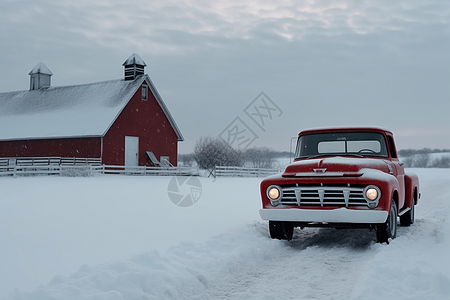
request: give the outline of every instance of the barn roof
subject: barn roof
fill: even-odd
[[[177,135],[179,141],[184,140],[182,135],[165,104],[147,74],[130,81],[114,80],[88,84],[58,87],[50,87],[46,89],[0,93],[0,140],[14,140],[60,138],[104,136],[126,105],[143,82],[144,79],[164,112]]]

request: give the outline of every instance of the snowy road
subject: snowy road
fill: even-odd
[[[97,177],[93,178],[0,178],[0,236],[3,244],[0,253],[0,299],[450,299],[450,169],[415,169],[420,178],[422,197],[416,212],[416,223],[410,227],[399,227],[398,236],[390,245],[375,244],[375,233],[368,230],[296,229],[292,242],[268,239],[267,224],[259,219],[258,179],[243,179],[221,178],[213,182],[202,177],[203,192],[198,203],[188,208],[175,207],[167,198],[167,185],[170,178]],[[230,197],[237,192],[240,197]]]
[[[232,258],[224,271],[215,272],[215,282],[202,293],[191,299],[350,299],[353,288],[375,253],[367,249],[373,240],[373,236],[364,231],[352,232],[321,229],[321,230],[312,229],[296,233],[294,242],[267,241],[267,230],[265,224],[257,224],[254,229],[258,231],[262,240],[247,237],[251,242],[242,249],[239,254]],[[243,246],[233,245],[237,248]]]

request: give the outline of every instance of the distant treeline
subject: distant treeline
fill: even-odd
[[[266,147],[255,147],[244,150],[236,150],[219,139],[209,138],[201,138],[196,144],[195,148],[193,153],[185,154],[179,154],[178,160],[182,165],[187,166],[197,165],[202,168],[206,169],[214,167],[215,165],[228,166],[249,166],[261,168],[270,168],[280,166],[276,159],[285,158],[293,158],[295,154],[288,151],[274,151]],[[399,158],[406,168],[450,168],[450,149],[436,149],[424,148],[422,149],[404,149],[398,151]],[[441,155],[430,155],[442,153]]]
[[[450,168],[450,154],[444,154],[446,153],[450,153],[450,149],[434,149],[424,148],[419,150],[407,149],[398,151],[401,162],[403,162],[405,167],[426,168]],[[438,155],[432,158],[431,154],[438,154],[443,153],[442,155]]]
[[[421,149],[407,149],[399,150],[398,153],[399,156],[410,156],[420,154],[442,153],[450,153],[450,149],[437,149],[423,148]]]

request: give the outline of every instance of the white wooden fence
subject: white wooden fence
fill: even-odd
[[[61,171],[61,166],[56,165],[54,166],[19,166],[14,165],[10,166],[0,166],[0,176],[14,176],[14,177],[22,175],[22,176],[43,175],[60,175]]]
[[[115,174],[145,176],[199,176],[199,169],[196,167],[172,167],[124,166],[101,165],[101,158],[68,158],[54,157],[22,158],[0,158],[0,176],[23,176],[46,175],[69,176],[92,176],[98,174]],[[217,177],[265,177],[282,172],[281,169],[256,168],[240,167],[217,166],[207,175]]]
[[[37,166],[60,165],[72,165],[76,166],[83,165],[101,165],[101,158],[88,158],[66,157],[12,157],[10,158],[0,158],[0,166],[14,166],[12,165],[21,166]]]
[[[105,165],[99,166],[87,165],[81,166],[59,165],[41,166],[37,165],[33,166],[21,166],[13,165],[11,166],[0,166],[0,176],[22,176],[45,175],[74,176],[90,176],[104,174],[140,175],[141,176],[193,176],[198,175],[198,169],[187,167],[169,167],[165,168],[138,166],[134,167],[124,166],[109,166]]]
[[[135,166],[121,166],[103,165],[102,168],[101,174],[114,174],[135,175],[139,175],[144,176],[148,175],[153,176],[199,176],[198,168],[188,167],[157,167]]]
[[[215,177],[265,177],[279,173],[284,170],[279,169],[257,168],[240,167],[226,166],[216,166],[212,174]]]

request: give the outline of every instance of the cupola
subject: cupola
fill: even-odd
[[[139,75],[144,75],[144,69],[146,65],[144,61],[142,59],[138,54],[134,53],[123,63],[124,69],[124,79],[127,80],[132,80],[136,79]]]
[[[30,77],[30,90],[37,90],[50,87],[51,83],[51,77],[53,74],[44,63],[41,62],[35,66],[29,73]]]

